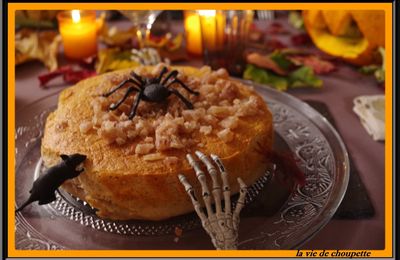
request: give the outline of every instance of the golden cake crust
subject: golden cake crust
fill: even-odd
[[[111,88],[108,84],[101,84],[109,79],[111,75],[126,75],[129,70],[123,70],[102,75],[82,81],[74,86],[64,90],[60,95],[57,110],[51,113],[47,119],[41,150],[42,156],[46,166],[51,166],[59,162],[59,154],[68,154],[79,153],[87,155],[87,159],[84,165],[85,171],[78,177],[64,184],[63,188],[72,194],[86,201],[93,207],[98,209],[97,213],[100,217],[121,220],[130,219],[161,220],[193,211],[193,207],[183,187],[178,180],[178,174],[184,174],[195,189],[199,197],[200,186],[193,170],[185,159],[187,153],[193,154],[197,149],[205,154],[215,154],[220,157],[228,171],[232,194],[238,192],[239,188],[236,180],[239,176],[249,186],[265,172],[265,158],[258,149],[271,149],[273,133],[272,122],[272,116],[265,103],[252,89],[245,86],[240,87],[240,95],[245,96],[254,96],[259,104],[259,114],[241,117],[237,126],[234,131],[235,137],[231,142],[225,142],[216,135],[206,135],[195,130],[190,137],[200,141],[201,146],[191,146],[184,149],[172,149],[159,152],[165,156],[171,156],[179,159],[177,164],[166,164],[164,160],[148,161],[143,156],[133,153],[129,153],[141,140],[137,138],[123,144],[109,143],[92,128],[83,134],[80,128],[83,122],[92,121],[94,114],[91,101]],[[189,67],[180,67],[180,72],[196,77],[203,75],[200,70]],[[152,67],[145,67],[144,70],[152,70]],[[208,179],[209,185],[212,180]]]

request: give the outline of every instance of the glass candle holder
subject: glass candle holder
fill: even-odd
[[[210,65],[214,69],[215,69],[221,66],[222,59],[225,57],[223,52],[224,46],[223,44],[225,15],[223,11],[215,10],[199,10],[198,13],[200,17],[201,30],[203,50],[203,57],[205,64]]]
[[[79,10],[73,10],[71,11],[64,11],[59,13],[57,17],[59,24],[59,30],[61,34],[63,43],[64,51],[65,56],[69,59],[74,60],[81,60],[91,56],[97,53],[97,32],[96,15],[95,11]]]
[[[223,67],[227,69],[231,75],[242,76],[245,65],[245,52],[247,44],[250,27],[253,20],[253,11],[249,10],[234,10],[230,11],[214,10],[198,10],[200,17],[203,51],[203,57],[205,64],[210,66],[213,69],[217,69]]]
[[[184,13],[184,26],[185,30],[186,48],[188,54],[195,56],[201,56],[202,54],[202,39],[200,23],[200,18],[198,14],[195,10],[185,10]]]

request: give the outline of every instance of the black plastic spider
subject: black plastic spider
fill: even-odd
[[[189,101],[181,94],[175,89],[169,89],[170,86],[176,83],[180,84],[182,87],[192,94],[199,95],[199,93],[192,90],[188,87],[181,81],[177,77],[178,71],[174,70],[169,73],[163,80],[162,77],[168,70],[165,66],[160,73],[159,77],[153,78],[143,78],[135,73],[136,72],[131,72],[130,78],[121,82],[118,86],[107,93],[103,94],[104,97],[108,97],[128,83],[135,85],[129,87],[126,91],[124,96],[116,104],[112,104],[109,108],[110,110],[114,110],[118,108],[128,97],[130,93],[134,92],[138,92],[135,99],[129,115],[129,119],[131,119],[136,115],[136,111],[141,100],[148,102],[154,102],[159,103],[165,101],[171,94],[175,94],[189,109],[193,109],[193,104]],[[168,83],[168,82],[171,78],[173,80]]]

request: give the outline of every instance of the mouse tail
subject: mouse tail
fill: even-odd
[[[33,202],[34,202],[34,198],[33,200],[31,196],[27,201],[22,204],[19,208],[17,208],[15,212],[18,212],[22,210],[28,205]]]

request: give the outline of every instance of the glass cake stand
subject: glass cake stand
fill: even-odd
[[[339,205],[345,193],[349,177],[349,162],[345,147],[337,132],[325,118],[307,104],[289,95],[255,83],[244,81],[247,85],[252,85],[265,100],[273,114],[275,137],[274,149],[288,150],[294,153],[300,167],[305,174],[306,180],[304,187],[296,186],[288,189],[281,185],[277,185],[275,176],[269,171],[250,188],[246,205],[241,214],[239,237],[239,249],[294,249],[299,247],[319,231],[332,217]],[[16,249],[120,249],[124,250],[147,249],[178,249],[189,250],[214,249],[208,236],[202,228],[197,216],[193,213],[158,222],[144,221],[113,221],[100,219],[94,214],[94,210],[84,202],[76,199],[62,191],[51,204],[39,206],[35,202],[16,215]],[[40,156],[40,144],[47,115],[56,108],[58,93],[39,100],[16,112],[16,201],[19,206],[27,198],[34,179],[44,170]],[[181,229],[183,234],[179,237],[175,236],[175,228]]]

